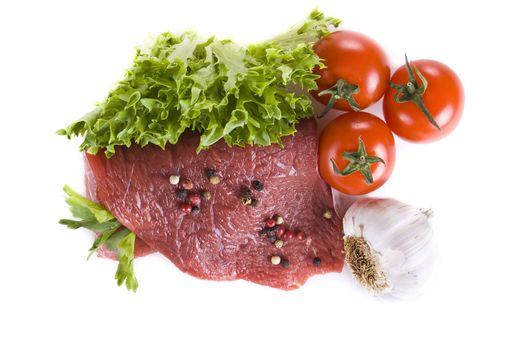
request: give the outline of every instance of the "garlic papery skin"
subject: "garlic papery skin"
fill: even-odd
[[[358,200],[351,205],[345,214],[343,220],[343,227],[345,235],[345,259],[354,277],[365,287],[377,295],[403,299],[417,296],[421,293],[428,282],[434,268],[436,256],[436,246],[433,236],[433,232],[429,223],[430,211],[419,209],[393,199],[364,198]]]

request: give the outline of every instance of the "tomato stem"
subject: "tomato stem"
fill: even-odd
[[[360,111],[361,109],[357,102],[355,101],[354,96],[355,94],[359,93],[360,89],[358,85],[352,84],[340,78],[333,86],[318,93],[318,97],[327,94],[331,94],[331,97],[328,102],[321,114],[317,118],[321,118],[327,114],[333,107],[336,102],[340,99],[346,100],[351,108],[355,111]]]
[[[364,143],[360,135],[358,139],[359,146],[357,152],[342,152],[342,158],[350,161],[341,172],[335,163],[334,159],[331,159],[331,163],[333,168],[334,173],[340,176],[347,176],[358,171],[362,174],[364,178],[367,185],[373,184],[373,179],[372,172],[370,166],[371,164],[380,162],[385,164],[382,158],[375,156],[369,156],[366,151]]]
[[[421,97],[416,95],[413,99],[412,102],[414,102],[422,111],[427,118],[430,123],[439,130],[441,130],[440,127],[432,116],[430,112],[428,110]]]
[[[395,84],[389,81],[389,85],[396,90],[394,97],[395,102],[399,103],[414,102],[421,110],[430,123],[439,130],[441,129],[424,103],[422,97],[428,86],[428,82],[415,65],[409,62],[406,53],[405,58],[406,66],[410,81],[405,84]],[[421,85],[417,83],[416,74],[421,81]]]

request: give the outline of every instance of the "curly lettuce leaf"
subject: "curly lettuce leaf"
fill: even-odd
[[[91,201],[76,192],[66,185],[63,190],[68,196],[66,200],[70,207],[70,211],[77,220],[62,219],[58,222],[72,229],[83,227],[99,233],[93,244],[89,250],[88,258],[100,247],[104,245],[110,250],[117,252],[119,262],[115,276],[118,286],[125,283],[128,290],[135,292],[138,287],[138,283],[134,273],[134,248],[136,235],[119,223],[115,217],[105,208],[99,204]]]
[[[285,33],[267,41],[245,47],[228,40],[204,39],[191,32],[175,35],[166,32],[158,36],[151,45],[138,49],[132,65],[103,102],[84,117],[57,133],[68,136],[85,136],[80,148],[92,154],[104,149],[107,157],[113,156],[116,146],[130,146],[134,143],[141,145],[154,144],[164,148],[167,143],[176,144],[181,134],[187,129],[198,131],[201,135],[197,153],[222,139],[230,146],[282,144],[282,137],[294,134],[299,120],[313,115],[311,100],[304,94],[289,91],[289,86],[297,85],[306,90],[315,89],[318,76],[313,73],[314,66],[323,66],[313,49],[313,43],[328,33],[330,27],[338,26],[339,20],[325,16],[315,9],[308,18]]]

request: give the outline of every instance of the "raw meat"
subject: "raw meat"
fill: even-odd
[[[86,155],[85,158],[85,179],[86,197],[96,202],[100,202],[96,195],[97,189],[96,180],[93,174]],[[142,257],[151,254],[156,251],[150,247],[142,240],[138,237],[136,237],[135,242],[134,254],[135,258]],[[97,249],[97,255],[101,257],[110,258],[108,259],[118,260],[117,253],[108,249],[103,245]]]
[[[298,288],[311,276],[319,273],[340,272],[343,266],[343,245],[341,219],[335,214],[331,220],[323,218],[324,211],[333,207],[330,190],[317,173],[317,141],[315,121],[301,121],[296,134],[285,138],[283,148],[277,145],[262,147],[229,147],[220,141],[205,151],[194,153],[200,137],[195,133],[184,134],[177,145],[168,145],[165,150],[153,145],[120,147],[112,158],[106,159],[102,151],[97,155],[87,155],[88,194],[107,207],[121,223],[133,231],[143,242],[137,244],[137,255],[148,253],[150,248],[166,256],[181,270],[202,279],[219,280],[241,279],[286,290]],[[177,186],[170,185],[169,178],[173,174],[192,181],[194,189],[188,193],[198,193],[203,190],[211,191],[210,201],[202,200],[199,213],[184,214],[180,208],[184,201],[177,199]],[[284,247],[278,248],[266,237],[261,237],[259,233],[268,218],[276,214],[281,215],[287,228],[295,232],[294,238],[284,240]],[[257,202],[256,206],[241,204],[242,190],[249,187]],[[214,168],[221,179],[220,184],[212,185],[205,171]],[[288,266],[271,264],[271,258],[275,254],[288,261]],[[257,192],[250,184],[258,179],[265,188]],[[300,240],[295,234],[302,230],[304,238]]]

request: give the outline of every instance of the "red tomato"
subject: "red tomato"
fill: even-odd
[[[378,101],[387,89],[391,70],[385,52],[375,41],[364,35],[353,31],[336,31],[319,40],[315,45],[315,51],[327,67],[323,69],[316,68],[314,73],[321,76],[317,81],[318,90],[312,92],[313,97],[325,105],[329,103],[332,95],[328,93],[319,96],[321,92],[336,86],[337,82],[342,80],[358,88],[360,92],[354,92],[353,97],[354,101],[359,109],[363,109]],[[358,108],[352,108],[348,101],[352,95],[351,88],[341,91],[346,98],[338,98],[334,104],[334,108],[352,111]]]
[[[457,75],[447,66],[439,62],[431,60],[417,60],[410,63],[415,80],[409,77],[407,64],[402,66],[392,76],[391,81],[396,87],[389,87],[384,97],[383,108],[384,117],[391,130],[397,135],[406,140],[414,142],[431,142],[442,138],[454,130],[460,120],[464,105],[464,93],[462,85]],[[399,94],[397,88],[403,87],[407,89],[406,84],[410,81],[412,91],[422,89],[418,95],[435,123],[431,123],[430,119],[418,105],[412,101],[401,103],[396,102],[394,96],[405,99],[415,99],[416,92],[406,97],[403,92],[408,91],[400,89]],[[423,77],[426,81],[426,85],[423,89]]]
[[[344,113],[327,125],[320,136],[319,145],[319,171],[324,180],[334,188],[347,194],[356,195],[368,193],[382,186],[391,175],[395,162],[395,145],[394,138],[388,126],[379,118],[374,115],[365,112]],[[362,151],[362,143],[364,147]]]

